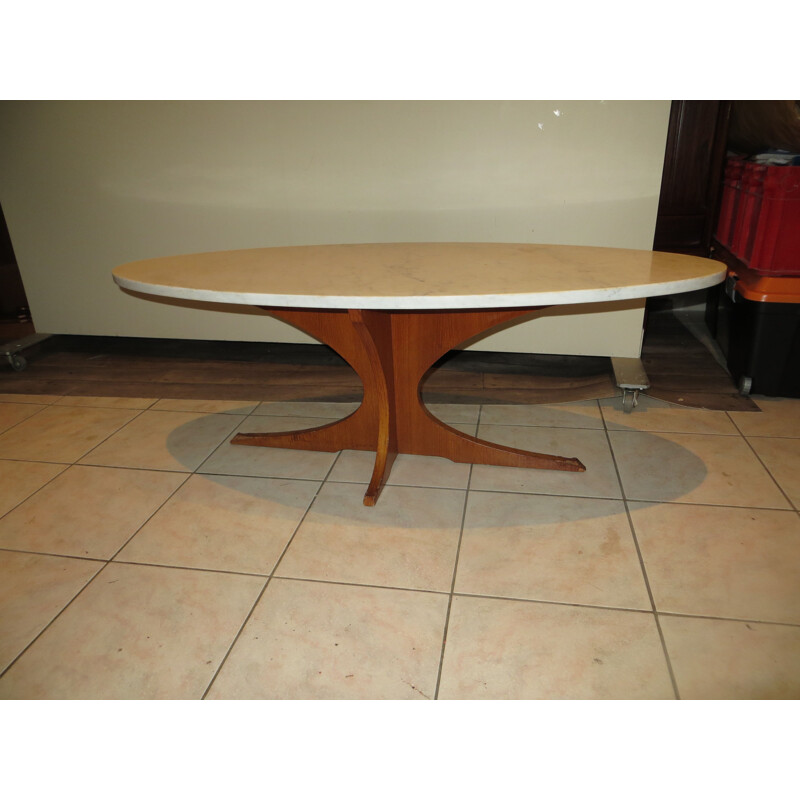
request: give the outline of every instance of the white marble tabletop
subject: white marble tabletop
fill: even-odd
[[[481,243],[395,243],[281,247],[214,252],[164,257],[128,263],[113,269],[113,279],[123,288],[149,294],[193,300],[279,307],[390,309],[450,309],[526,307],[621,300],[678,293],[706,288],[724,280],[725,265],[709,259],[661,252],[591,247],[532,244]]]

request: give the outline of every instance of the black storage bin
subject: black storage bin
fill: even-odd
[[[727,366],[744,394],[754,393],[772,396],[800,397],[800,304],[748,300],[735,292],[724,305],[727,319]]]

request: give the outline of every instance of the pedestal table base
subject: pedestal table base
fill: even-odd
[[[308,333],[330,346],[350,364],[363,382],[364,394],[360,407],[346,418],[317,428],[277,433],[239,433],[233,439],[232,444],[324,451],[350,449],[376,451],[376,461],[363,504],[373,506],[387,479],[394,459],[398,453],[443,457],[458,462],[580,472],[586,470],[578,459],[530,452],[485,441],[463,433],[441,422],[426,409],[420,397],[420,384],[425,374],[440,357],[464,341],[501,324],[530,314],[537,309],[466,310],[446,311],[396,311],[320,309],[269,309],[272,315]]]

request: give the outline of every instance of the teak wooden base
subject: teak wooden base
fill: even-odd
[[[356,411],[344,419],[317,428],[279,433],[239,433],[232,439],[233,444],[327,451],[350,449],[376,451],[376,462],[363,504],[374,506],[398,453],[444,457],[459,462],[580,472],[586,469],[578,459],[535,453],[484,441],[461,432],[439,421],[425,408],[420,395],[420,384],[425,374],[440,357],[464,341],[491,328],[529,314],[537,309],[523,309],[410,312],[401,311],[269,309],[272,315],[310,334],[331,347],[350,364],[362,380],[364,387],[362,403]]]

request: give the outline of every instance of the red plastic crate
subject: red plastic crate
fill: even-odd
[[[744,168],[741,180],[741,187],[731,248],[732,252],[741,260],[747,263],[751,252],[763,195],[763,184],[767,170],[767,166],[754,163],[747,163]]]
[[[730,249],[739,194],[741,178],[745,163],[743,159],[736,157],[729,157],[726,163],[720,206],[720,210],[715,237],[722,244]]]
[[[756,200],[761,204],[753,226],[752,245],[745,261],[749,267],[759,273],[775,275],[800,275],[800,166],[767,166],[765,170],[762,185],[758,188]]]

